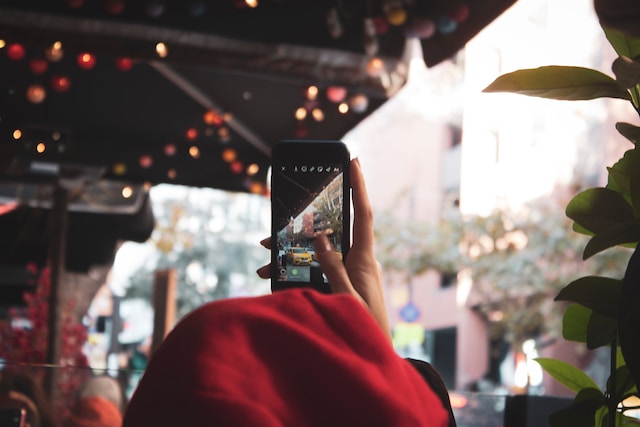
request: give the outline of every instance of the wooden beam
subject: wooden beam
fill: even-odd
[[[174,326],[176,318],[176,302],[177,278],[175,269],[167,269],[165,270],[157,271],[155,275],[153,294],[152,300],[154,311],[154,316],[153,331],[151,349],[151,355],[155,352],[166,336]]]

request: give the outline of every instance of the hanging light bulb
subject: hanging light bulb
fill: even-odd
[[[116,66],[119,70],[124,71],[128,71],[132,69],[133,65],[133,60],[130,58],[124,57],[120,57],[115,59]]]
[[[7,57],[13,61],[17,61],[21,60],[25,57],[26,51],[23,45],[18,43],[11,43],[7,48]]]
[[[153,160],[152,156],[148,155],[142,155],[139,159],[139,163],[142,168],[148,168],[152,166]]]
[[[41,58],[34,58],[29,61],[29,67],[32,72],[37,75],[43,74],[47,70],[48,66],[48,62],[45,59]]]
[[[45,56],[49,61],[53,62],[57,62],[61,60],[64,55],[61,41],[55,41],[49,48],[45,50]]]
[[[58,76],[53,76],[51,79],[51,85],[52,89],[56,92],[64,92],[70,89],[71,83],[70,79],[66,76],[60,75],[56,75]]]
[[[45,100],[46,96],[46,90],[41,86],[36,84],[28,87],[27,89],[26,96],[29,101],[35,104],[40,104]]]
[[[85,70],[89,70],[93,68],[96,64],[96,60],[95,56],[89,53],[85,52],[79,54],[77,58],[77,62],[79,67]]]
[[[166,45],[164,43],[160,42],[158,42],[155,47],[156,54],[161,58],[163,58],[167,57],[168,53],[168,49]]]

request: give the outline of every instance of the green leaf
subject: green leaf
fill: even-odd
[[[605,316],[595,312],[592,312],[587,327],[587,337],[586,341],[587,347],[590,350],[604,346],[610,346],[616,337],[617,331],[617,318],[608,316]]]
[[[591,232],[597,233],[621,222],[630,221],[634,219],[632,207],[630,205],[621,194],[608,188],[591,188],[578,193],[568,204],[565,211],[567,216]]]
[[[593,311],[583,306],[578,304],[572,304],[567,307],[563,316],[563,327],[562,331],[564,340],[586,343],[587,341],[587,335],[589,320],[592,312]]]
[[[619,133],[630,141],[635,145],[640,141],[640,127],[628,123],[622,122],[618,122],[615,126]]]
[[[620,31],[603,26],[603,30],[609,42],[619,56],[635,59],[640,55],[640,38],[635,37],[631,37]],[[635,85],[630,92],[630,98],[634,106],[637,108],[640,103],[640,85]]]
[[[620,400],[626,395],[635,391],[637,391],[634,381],[630,374],[629,368],[625,365],[620,367],[616,369],[614,376],[610,376],[607,381],[607,389],[613,392],[613,386],[612,379],[615,378],[615,389],[613,397],[614,397]]]
[[[533,69],[524,69],[505,74],[499,77],[482,91],[487,93],[496,92],[506,92],[558,100],[586,100],[604,97],[616,98],[630,100],[630,94],[624,89],[619,87],[615,79],[597,70],[582,67],[566,66],[546,66]]]
[[[586,343],[588,349],[593,349],[603,346],[610,345],[616,335],[617,327],[617,319],[613,317],[601,315],[579,304],[573,304],[568,306],[564,314],[562,332],[564,339],[570,341]]]
[[[553,413],[549,417],[549,427],[581,427],[594,425],[596,411],[605,405],[604,396],[602,392],[597,389],[588,388],[580,391],[570,406],[559,410]]]
[[[640,221],[635,220],[613,225],[606,229],[599,232],[589,240],[584,250],[583,259],[587,259],[592,256],[608,248],[620,245],[637,244],[640,240]]]
[[[607,168],[609,176],[608,177],[608,182],[606,188],[617,192],[624,196],[625,199],[631,204],[629,179],[630,171],[635,167],[637,167],[637,152],[635,148],[625,152],[622,158],[617,161],[613,166]]]
[[[557,301],[568,301],[580,304],[590,309],[603,315],[617,317],[622,280],[597,276],[586,276],[573,281],[563,288],[554,299]]]
[[[640,384],[640,341],[638,338],[640,335],[640,249],[636,248],[630,259],[624,276],[620,302],[620,313],[618,319],[618,328],[620,348],[631,374],[636,384]]]
[[[590,388],[600,390],[599,386],[585,373],[577,367],[563,361],[557,359],[545,358],[536,358],[535,361],[539,363],[544,371],[546,372],[559,382],[577,394],[581,389]]]
[[[640,54],[640,38],[631,37],[620,31],[607,27],[603,26],[603,30],[607,39],[618,55],[636,59]]]

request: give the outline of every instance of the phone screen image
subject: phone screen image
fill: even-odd
[[[276,289],[300,286],[305,287],[312,287],[326,293],[330,292],[327,278],[322,272],[315,253],[314,247],[316,236],[321,233],[328,237],[339,257],[344,258],[348,249],[349,239],[349,188],[345,175],[349,159],[339,161],[331,160],[331,156],[326,152],[322,155],[313,155],[311,150],[304,155],[284,156],[272,169],[272,198],[273,230],[272,241],[276,243],[272,255],[272,287]]]

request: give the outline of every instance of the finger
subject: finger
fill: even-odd
[[[326,235],[320,233],[316,238],[314,245],[322,271],[327,277],[332,293],[348,293],[355,294],[355,291],[351,283],[344,265],[333,248]]]
[[[267,264],[267,265],[261,267],[257,269],[257,273],[259,277],[265,279],[269,279],[271,275],[271,264]]]
[[[268,238],[265,238],[260,241],[260,245],[266,248],[266,249],[270,249],[271,247],[271,237],[266,237]]]
[[[374,243],[373,220],[373,214],[359,160],[355,157],[350,164],[350,174],[351,186],[353,190],[353,207],[354,211],[353,230],[353,247],[372,248]]]

